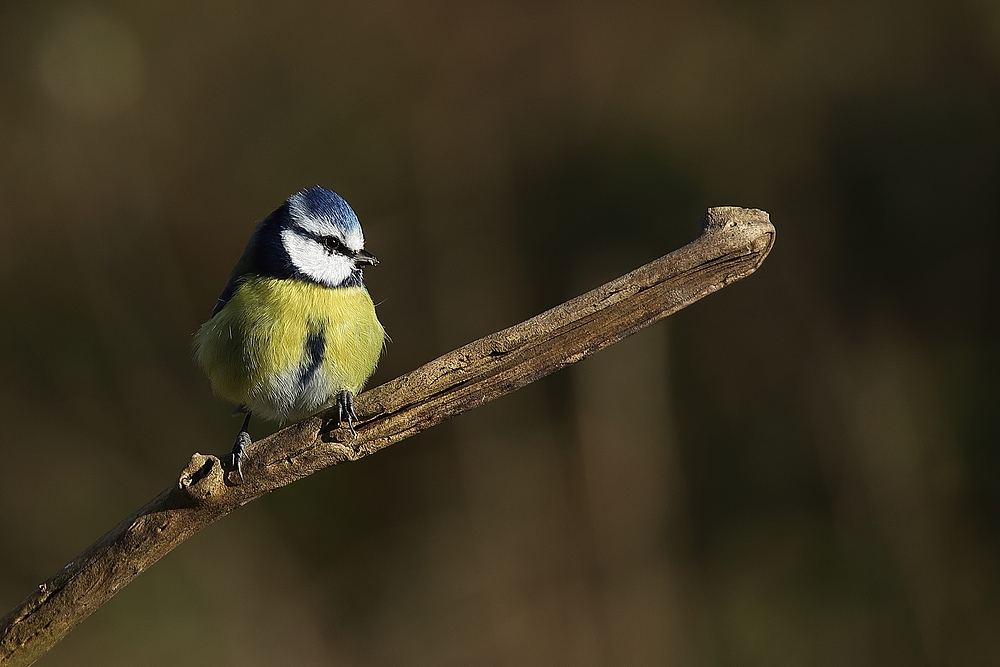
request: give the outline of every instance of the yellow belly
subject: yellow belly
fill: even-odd
[[[251,278],[241,285],[224,308],[200,328],[195,337],[195,356],[208,376],[216,394],[236,404],[245,405],[262,417],[278,420],[298,419],[331,405],[340,391],[359,392],[374,370],[381,353],[385,335],[367,291],[359,287],[329,288],[297,280],[266,278]]]

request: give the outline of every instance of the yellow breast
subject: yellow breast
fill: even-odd
[[[261,417],[281,420],[300,418],[330,405],[340,391],[359,392],[374,370],[381,353],[385,335],[367,291],[360,287],[329,288],[297,280],[256,277],[249,279],[240,286],[226,306],[201,327],[195,337],[196,358],[210,379],[214,392],[233,403],[247,406]]]

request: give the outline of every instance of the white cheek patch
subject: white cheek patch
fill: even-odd
[[[363,234],[359,226],[345,234],[344,229],[328,219],[313,216],[303,204],[302,197],[297,194],[288,199],[291,216],[298,228],[317,236],[334,236],[342,240],[347,247],[356,252],[364,247],[364,239]]]
[[[303,236],[290,229],[286,229],[281,232],[282,243],[294,267],[303,274],[313,280],[326,286],[335,287],[345,282],[350,276],[354,268],[353,262],[348,258],[336,253],[329,254],[321,243]]]

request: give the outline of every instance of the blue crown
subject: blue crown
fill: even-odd
[[[346,232],[355,232],[360,231],[360,223],[354,211],[345,200],[336,193],[316,185],[305,189],[288,198],[288,203],[294,220],[296,213],[309,218],[331,222],[341,228]]]

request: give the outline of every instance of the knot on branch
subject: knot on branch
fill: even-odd
[[[201,504],[209,501],[214,497],[218,497],[222,495],[226,487],[223,468],[219,459],[214,456],[195,453],[179,476],[176,489],[193,504]]]

